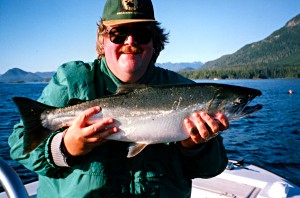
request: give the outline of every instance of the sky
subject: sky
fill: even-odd
[[[204,63],[218,58],[224,55],[233,53],[245,45],[265,38],[275,31],[282,27],[291,19],[300,13],[300,0],[192,0],[188,1],[168,0],[152,0],[156,19],[166,31],[170,33],[169,42],[161,53],[157,61],[159,63],[171,62],[175,63],[200,61]],[[16,67],[32,72],[56,71],[57,67],[66,62],[80,60],[87,62],[91,62],[96,59],[95,44],[97,27],[96,23],[100,20],[105,2],[104,0],[0,0],[0,74],[4,73],[9,69]]]

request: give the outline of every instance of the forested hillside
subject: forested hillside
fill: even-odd
[[[274,32],[269,36],[263,40],[249,44],[243,47],[236,52],[230,55],[226,55],[216,60],[205,63],[203,67],[196,71],[187,72],[183,71],[180,73],[190,78],[264,78],[283,78],[287,77],[298,78],[300,77],[300,14],[287,22],[285,26]]]

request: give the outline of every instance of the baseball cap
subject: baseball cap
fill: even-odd
[[[154,22],[152,23],[158,22],[155,20],[153,6],[151,0],[107,0],[105,5],[104,8],[102,16],[103,24],[107,26],[111,26],[129,23],[146,22]]]

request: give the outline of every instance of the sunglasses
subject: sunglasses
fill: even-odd
[[[120,26],[122,27],[115,27],[111,29],[108,33],[110,37],[110,41],[116,44],[122,44],[125,42],[129,35],[132,35],[135,41],[139,44],[145,44],[149,43],[152,37],[152,33],[150,29],[146,27],[124,27]]]

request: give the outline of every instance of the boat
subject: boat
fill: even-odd
[[[192,198],[199,198],[203,197],[210,198],[220,197],[243,198],[296,198],[300,198],[300,187],[277,175],[267,170],[255,165],[246,163],[243,160],[239,161],[230,160],[225,171],[218,176],[208,179],[203,179],[197,178],[192,180]],[[14,170],[4,160],[0,158],[0,180],[6,191],[0,193],[0,198],[4,198],[9,197],[13,198],[26,197],[35,198],[38,184],[38,181],[23,185],[21,180]]]
[[[256,165],[246,163],[242,160],[238,161],[230,160],[225,171],[219,175],[213,178],[207,179],[203,179],[197,178],[193,180],[192,185],[192,198],[205,197],[213,198],[216,197],[253,198],[284,198],[288,197],[295,198],[300,198],[300,187],[292,183],[284,178]]]

